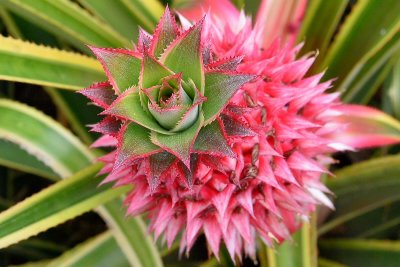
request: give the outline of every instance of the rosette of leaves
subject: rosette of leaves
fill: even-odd
[[[239,73],[235,70],[241,59],[237,58],[221,59],[213,59],[210,47],[202,37],[203,19],[187,30],[182,30],[177,24],[168,7],[152,36],[141,29],[137,46],[133,50],[90,47],[102,65],[110,81],[103,83],[99,83],[80,91],[95,103],[105,109],[101,114],[107,116],[103,121],[94,126],[93,130],[116,137],[118,141],[112,174],[141,158],[149,158],[149,170],[153,186],[157,186],[159,175],[177,161],[188,174],[188,183],[191,184],[190,171],[193,166],[193,154],[209,154],[215,156],[227,156],[234,157],[226,137],[226,130],[219,116],[233,95],[246,83],[253,79],[254,75]]]

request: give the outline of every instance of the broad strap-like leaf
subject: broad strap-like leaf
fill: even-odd
[[[316,225],[316,216],[311,214],[310,222],[304,222],[302,228],[292,235],[293,240],[288,240],[278,245],[274,248],[268,247],[264,245],[262,246],[266,251],[266,258],[268,258],[263,260],[268,262],[268,267],[283,267],[294,266],[310,267],[317,266],[317,246],[315,237]]]
[[[56,163],[51,166],[59,176],[65,177],[90,164],[94,157],[68,131],[59,125],[50,118],[33,109],[9,100],[0,100],[2,109],[0,119],[0,133],[6,133],[6,140],[10,137],[29,153],[48,164],[48,157]],[[105,202],[117,195],[121,195],[126,189],[122,188],[111,191],[107,190],[109,186],[97,188],[103,177],[94,178],[99,169],[98,165],[90,168],[93,172],[89,177],[83,178],[86,192],[101,192],[101,194],[93,196],[88,195],[82,191],[78,191],[75,187],[65,191],[66,195],[56,194],[53,199],[44,203],[46,212],[49,206],[58,208],[55,217],[47,218],[26,228],[26,232],[22,229],[16,233],[20,239],[10,236],[4,237],[5,242],[12,244],[45,230],[74,217]],[[136,218],[132,221],[126,220],[124,212],[121,208],[121,201],[113,201],[100,210],[101,215],[108,223],[113,225],[112,230],[118,243],[128,255],[128,259],[131,265],[148,267],[163,266],[160,257],[153,242],[144,242],[128,233],[136,232],[138,236],[147,235],[140,218]],[[41,212],[34,209],[24,209],[23,222],[29,224],[32,216],[40,216]],[[57,200],[62,196],[66,197],[66,202],[61,197],[60,201],[66,205],[61,212]],[[52,141],[48,144],[49,138],[53,139],[53,135],[57,135],[56,144]],[[20,111],[22,112],[7,112],[7,106],[12,110]],[[42,129],[43,134],[36,135],[37,129]],[[70,160],[78,161],[79,165],[71,164]],[[64,153],[68,155],[67,160],[63,160]],[[89,198],[87,203],[82,198]],[[23,167],[26,172],[31,169]],[[118,220],[111,219],[118,216]],[[0,226],[1,231],[6,229]],[[64,187],[60,192],[64,192]],[[22,202],[20,205],[25,206]]]
[[[120,131],[121,133],[118,137],[119,142],[119,146],[117,152],[116,160],[114,165],[114,169],[117,169],[122,166],[127,162],[138,158],[145,157],[160,152],[160,147],[153,144],[150,140],[150,131],[147,129],[135,123],[127,123]]]
[[[101,63],[105,72],[114,88],[117,93],[121,93],[133,86],[138,84],[141,66],[141,60],[140,55],[130,50],[120,49],[100,48],[89,46],[89,47],[93,52]]]
[[[201,129],[197,137],[193,148],[196,152],[222,156],[235,157],[235,155],[228,144],[227,139],[221,126],[221,122],[216,120]]]
[[[49,228],[57,225],[69,219],[73,218],[102,204],[128,191],[130,187],[121,187],[117,189],[110,189],[111,185],[98,187],[99,184],[103,177],[95,177],[100,168],[99,164],[90,167],[72,176],[45,189],[31,197],[21,202],[0,214],[0,248],[3,248],[41,232]]]
[[[66,90],[58,90],[52,87],[45,87],[44,89],[58,109],[58,110],[65,118],[68,122],[71,128],[82,141],[87,145],[93,144],[94,136],[88,132],[88,128],[86,126],[98,120],[98,114],[101,110],[98,106],[94,105],[88,105],[86,97],[80,94],[76,94],[75,92],[71,92]],[[111,91],[114,93],[114,90]]]
[[[125,214],[121,212],[121,206],[124,204],[120,198],[115,201],[109,202],[99,209],[100,213],[106,220],[108,225],[113,232],[113,234],[121,248],[131,264],[131,266],[148,267],[162,267],[163,265],[161,257],[154,242],[146,229],[146,225],[140,217],[131,217],[127,218]],[[102,212],[106,209],[106,213]]]
[[[45,29],[59,37],[61,37],[83,51],[87,51],[86,44],[108,47],[121,47],[129,44],[129,40],[123,37],[117,32],[72,1],[62,0],[43,0],[39,1],[33,0],[5,0],[1,2],[12,11],[21,16],[25,19]]]
[[[104,114],[112,115],[115,116],[132,121],[146,128],[156,132],[162,133],[167,135],[171,133],[166,130],[159,125],[151,115],[146,112],[143,108],[141,104],[140,97],[138,93],[128,91],[119,97],[108,109],[104,111]]]
[[[51,168],[47,166],[36,158],[28,153],[16,144],[0,139],[0,151],[3,151],[0,154],[0,165],[26,172],[30,173],[53,180],[58,180],[57,175]]]
[[[158,57],[163,53],[165,49],[179,34],[179,30],[176,24],[176,22],[168,7],[164,10],[164,14],[158,24],[154,33],[152,43],[150,48],[151,54],[156,57]]]
[[[203,123],[204,119],[202,114],[199,115],[196,121],[192,126],[185,130],[181,132],[176,133],[173,135],[166,135],[154,132],[152,132],[151,137],[152,142],[170,153],[174,155],[179,159],[186,165],[189,170],[190,168],[190,155],[193,145],[201,127]]]
[[[208,99],[202,105],[202,109],[204,113],[205,120],[205,124],[212,122],[221,112],[228,102],[238,89],[239,89],[245,84],[250,81],[255,77],[254,75],[231,73],[231,72],[214,71],[210,71],[205,74],[205,89],[204,96]]]
[[[400,180],[398,174],[400,171],[400,156],[388,156],[366,161],[349,166],[336,172],[335,177],[327,181],[327,186],[335,195],[335,206],[336,210],[332,215],[329,220],[319,227],[319,234],[323,234],[331,230],[335,227],[355,217],[394,201],[398,201],[400,198],[399,192],[400,188]]]
[[[63,266],[63,267],[86,266],[102,266],[125,267],[129,267],[130,265],[126,257],[121,250],[112,235],[111,231],[106,231],[86,241],[67,251],[60,256],[52,260],[44,266],[49,267],[58,267]]]
[[[11,100],[0,99],[0,138],[5,139],[17,144],[22,148],[34,155],[62,177],[68,176],[91,164],[94,160],[93,156],[85,146],[74,136],[51,118],[32,108]]]
[[[325,257],[339,262],[345,264],[342,266],[366,266],[370,267],[397,266],[400,261],[400,242],[397,240],[374,240],[362,239],[340,238],[333,238],[320,241],[321,254]]]
[[[152,31],[155,27],[157,23],[162,15],[164,10],[164,6],[162,4],[159,0],[119,0],[124,4],[126,9],[130,12],[132,17],[136,20],[138,24],[142,26],[148,31]]]
[[[400,142],[400,122],[387,114],[377,109],[370,107],[359,105],[342,105],[335,108],[335,110],[343,114],[332,118],[332,121],[345,126],[341,129],[333,132],[325,137],[327,137],[334,142],[349,146],[356,149],[381,146],[385,145],[396,144]]]
[[[390,114],[393,114],[395,118],[400,119],[400,90],[398,90],[400,87],[400,57],[395,58],[395,63],[389,77],[388,76],[385,82],[385,90],[383,102],[383,107],[384,111]]]
[[[384,46],[372,54],[368,53],[359,60],[356,65],[343,81],[338,90],[342,92],[341,98],[343,101],[362,104],[367,104],[375,94],[378,87],[382,84],[384,79],[387,75],[394,64],[396,58],[400,47],[400,32],[397,32],[392,39],[385,43]]]
[[[304,21],[301,25],[300,32],[297,37],[297,42],[305,42],[300,53],[305,54],[311,51],[319,51],[319,55],[316,62],[312,68],[314,68],[320,63],[320,59],[323,59],[328,45],[331,40],[336,28],[339,23],[342,16],[349,1],[347,0],[324,1],[318,0],[314,1],[311,1],[306,9]]]
[[[197,23],[197,24],[187,31],[181,34],[166,50],[162,55],[160,59],[161,62],[170,69],[175,72],[182,72],[184,80],[192,79],[198,89],[203,93],[204,83],[204,71],[202,63],[201,42],[201,35],[203,24],[203,20]],[[189,96],[193,98],[195,96],[191,95]]]
[[[129,40],[136,40],[138,36],[138,21],[134,18],[126,7],[121,0],[113,0],[112,4],[110,4],[106,1],[90,0],[78,0],[78,2],[88,10],[95,15],[100,18],[116,31],[122,35]],[[112,14],[112,16],[109,15]],[[129,27],[126,26],[129,25]]]
[[[7,62],[7,64],[0,64],[0,80],[4,80],[27,83],[45,86],[49,86],[66,89],[81,89],[88,86],[96,81],[105,80],[105,76],[102,72],[100,64],[94,59],[74,53],[63,51],[48,47],[18,40],[8,37],[0,36],[0,62]]]
[[[370,56],[377,52],[379,48],[392,39],[395,34],[400,30],[400,14],[398,11],[400,8],[400,1],[394,0],[381,1],[379,0],[371,0],[369,1],[357,1],[351,12],[346,18],[327,53],[323,64],[320,64],[318,71],[328,68],[325,74],[326,79],[337,78],[334,86],[339,86],[343,80],[363,57],[368,54]],[[377,19],[371,20],[372,17]]]

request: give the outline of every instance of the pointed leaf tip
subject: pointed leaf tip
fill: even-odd
[[[83,89],[77,92],[85,96],[91,100],[92,102],[100,107],[104,108],[104,109],[109,107],[116,98],[115,92],[114,91],[110,83],[108,82],[99,82],[101,83],[96,83],[87,88]]]
[[[199,133],[196,139],[194,146],[194,150],[197,152],[211,155],[226,156],[230,157],[235,158],[236,156],[230,147],[227,141],[227,137],[225,136],[224,131],[222,127],[222,122],[215,120],[210,124],[202,128]]]
[[[175,19],[170,10],[168,6],[167,6],[163,15],[159,22],[154,33],[152,42],[150,48],[151,54],[158,58],[164,51],[167,46],[173,42],[179,34],[179,29],[176,23]]]
[[[346,125],[345,128],[334,132],[328,136],[333,141],[355,148],[361,148],[381,146],[400,143],[400,122],[387,114],[377,109],[359,105],[342,105],[335,108],[338,111],[343,114],[332,118],[332,121],[341,125]]]
[[[205,124],[212,122],[222,111],[234,94],[245,84],[257,77],[256,75],[234,73],[230,72],[218,71],[210,71],[205,74],[205,91],[204,96],[208,99],[203,104],[202,108],[204,113],[205,119]]]
[[[160,61],[174,72],[182,72],[183,77],[185,80],[192,79],[196,86],[201,92],[204,87],[204,73],[201,48],[201,36],[204,19],[182,34],[174,41],[170,44],[160,58]]]
[[[88,46],[98,59],[102,65],[105,72],[110,82],[113,86],[117,93],[121,93],[138,83],[141,66],[141,62],[140,55],[135,52],[130,50],[122,49],[100,48],[92,46]]]
[[[165,150],[174,155],[185,164],[185,165],[190,171],[190,153],[191,155],[193,145],[199,132],[204,119],[201,113],[197,119],[197,120],[192,126],[185,130],[181,132],[176,133],[173,135],[166,135],[154,132],[151,133],[151,141]]]
[[[125,165],[128,161],[148,156],[157,153],[161,151],[160,147],[157,146],[150,141],[150,131],[147,129],[135,123],[129,123],[124,125],[119,136],[117,137],[118,141],[118,145],[116,159],[114,166],[114,171]]]

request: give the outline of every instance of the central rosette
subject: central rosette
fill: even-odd
[[[199,115],[199,106],[205,99],[197,89],[193,81],[190,79],[186,82],[182,80],[182,74],[178,73],[161,79],[160,84],[141,90],[147,96],[142,98],[143,104],[146,105],[146,100],[148,110],[158,123],[167,130],[174,132],[178,132],[186,129],[195,123]]]
[[[109,79],[106,83],[97,84],[81,92],[106,109],[102,114],[108,117],[96,127],[108,133],[117,128],[116,138],[118,142],[113,169],[113,174],[139,159],[144,159],[148,164],[146,171],[152,186],[157,186],[161,174],[173,164],[182,162],[189,174],[192,172],[191,155],[195,153],[226,156],[234,156],[226,137],[226,130],[220,114],[231,98],[241,86],[250,81],[255,76],[236,72],[236,68],[242,58],[217,59],[210,50],[202,47],[210,47],[202,37],[203,20],[187,30],[181,30],[177,25],[171,12],[167,9],[156,29],[153,37],[141,30],[138,43],[134,50],[120,49],[110,49],[90,47],[101,63]]]

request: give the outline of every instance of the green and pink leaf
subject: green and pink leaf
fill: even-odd
[[[161,152],[161,148],[157,146],[150,141],[150,131],[147,129],[135,123],[126,123],[122,128],[117,138],[118,140],[118,144],[117,153],[114,166],[114,170],[120,169],[122,167],[138,158],[143,158]]]
[[[174,155],[179,159],[190,169],[190,153],[191,155],[193,145],[200,130],[203,124],[204,118],[202,114],[200,113],[195,123],[187,129],[185,131],[174,133],[174,135],[167,135],[155,132],[151,132],[151,140],[153,143]]]
[[[117,95],[131,87],[138,84],[138,81],[141,68],[141,58],[140,54],[130,50],[122,49],[99,48],[92,46],[88,46],[96,56],[102,65],[105,72]]]
[[[204,20],[202,20],[182,34],[172,42],[161,56],[159,61],[174,72],[182,72],[184,80],[192,79],[196,86],[201,92],[204,87],[204,73],[201,49],[201,34]],[[193,95],[188,95],[193,98]]]
[[[226,106],[232,97],[242,86],[256,77],[255,75],[235,73],[236,72],[218,71],[208,71],[205,75],[205,83],[206,85],[204,95],[207,99],[207,101],[203,103],[202,108],[205,118],[205,124],[212,123],[222,111]]]
[[[133,88],[122,95],[107,109],[101,115],[112,115],[122,119],[131,121],[136,123],[150,130],[163,134],[170,135],[171,133],[160,126],[156,120],[148,113],[142,108],[140,97],[135,88]]]
[[[336,108],[342,114],[334,119],[336,123],[344,124],[346,128],[336,131],[329,136],[331,139],[354,148],[360,148],[371,147],[395,144],[400,142],[400,122],[381,111],[374,108],[358,105],[343,105]]]

